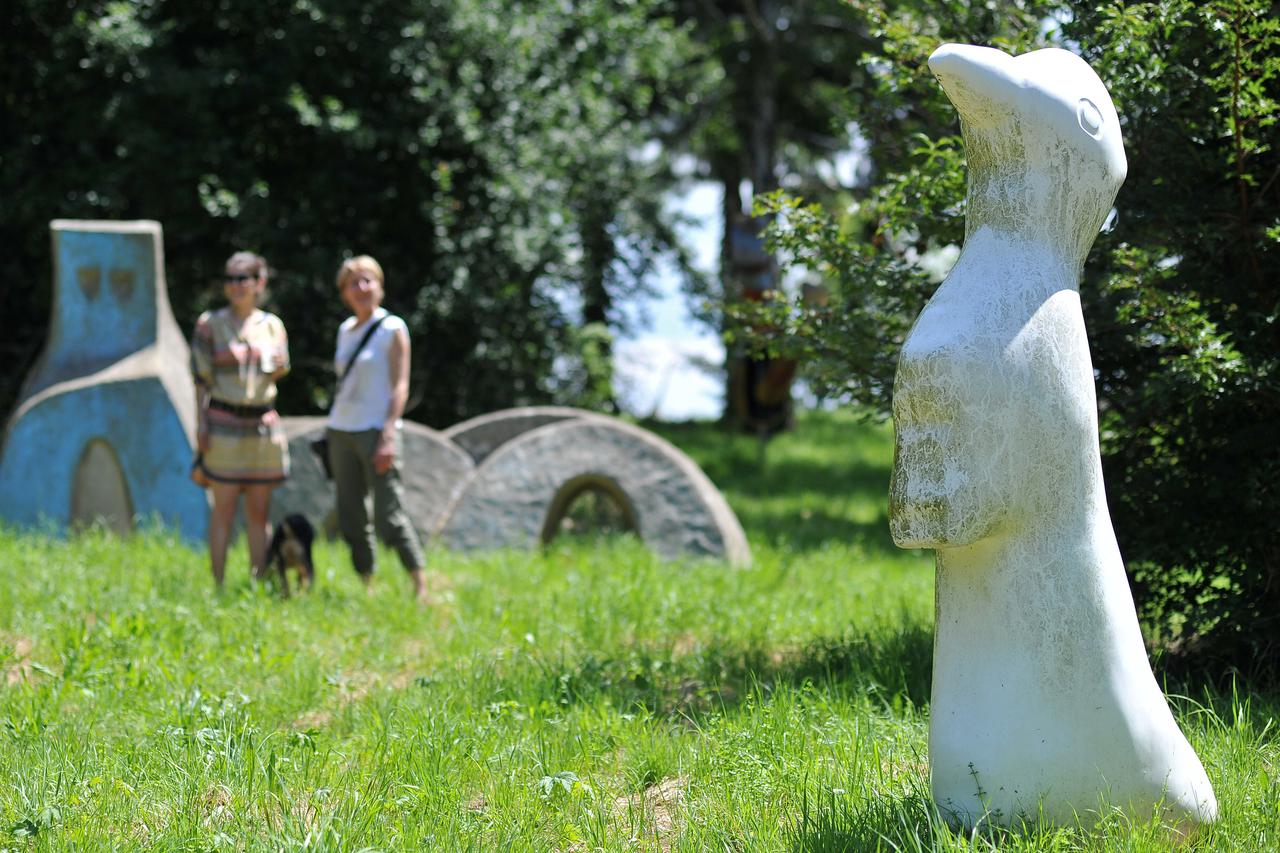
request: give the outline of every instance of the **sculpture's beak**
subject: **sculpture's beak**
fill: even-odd
[[[968,123],[983,123],[985,119],[997,120],[1006,113],[1015,91],[1021,84],[1021,77],[1015,69],[1012,57],[997,49],[978,46],[947,43],[937,48],[928,60],[929,67],[960,114]]]

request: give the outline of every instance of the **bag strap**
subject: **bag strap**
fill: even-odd
[[[377,329],[381,324],[391,314],[385,314],[373,322],[365,333],[350,357],[342,373],[338,378],[335,389],[334,398],[336,399],[342,388],[345,380],[361,351],[369,341]]]

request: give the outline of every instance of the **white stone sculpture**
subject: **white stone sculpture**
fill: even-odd
[[[1094,822],[1100,809],[1114,805],[1147,816],[1160,804],[1182,829],[1216,819],[1215,795],[1199,760],[1179,729],[1149,666],[1104,494],[1093,374],[1077,287],[1084,259],[1109,211],[1127,170],[1116,110],[1104,85],[1084,61],[1063,49],[1042,50],[1016,57],[985,47],[947,44],[933,53],[929,65],[960,114],[969,167],[965,245],[956,265],[915,323],[900,356],[893,400],[896,442],[889,511],[893,538],[903,548],[936,548],[936,633],[929,744],[932,792],[938,806],[961,824],[1044,818],[1055,823]]]

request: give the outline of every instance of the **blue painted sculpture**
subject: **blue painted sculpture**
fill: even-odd
[[[156,518],[191,539],[203,539],[208,526],[207,496],[186,478],[194,446],[194,386],[189,373],[187,344],[170,310],[163,270],[162,232],[159,223],[56,220],[51,225],[54,265],[52,315],[45,349],[26,380],[0,452],[0,518],[17,525],[67,527],[100,519],[119,532],[132,529],[139,519]]]

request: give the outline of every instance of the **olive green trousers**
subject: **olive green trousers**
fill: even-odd
[[[330,428],[327,432],[329,459],[337,497],[337,514],[339,530],[350,549],[355,570],[363,576],[371,576],[376,566],[376,535],[397,552],[407,571],[424,568],[425,560],[419,537],[403,506],[404,491],[400,475],[403,442],[398,432],[396,462],[387,473],[379,474],[373,468],[373,457],[380,435],[379,429],[348,433]],[[371,491],[373,498],[373,521],[369,517],[366,500]]]

